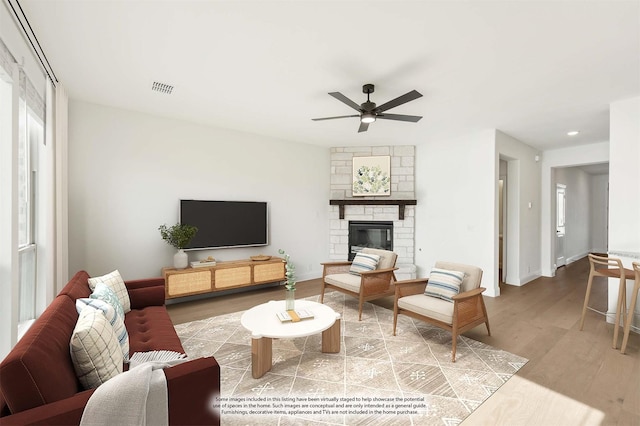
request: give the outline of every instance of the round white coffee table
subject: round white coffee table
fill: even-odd
[[[308,336],[322,332],[322,352],[331,353],[336,353],[340,351],[340,315],[327,306],[319,303],[305,300],[295,300],[295,310],[306,310],[313,313],[314,318],[295,322],[281,322],[277,317],[277,313],[285,310],[285,301],[271,301],[254,307],[246,311],[241,318],[241,323],[243,327],[252,333],[252,377],[261,378],[272,366],[272,338],[287,339]]]

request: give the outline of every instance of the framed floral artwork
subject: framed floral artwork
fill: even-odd
[[[353,196],[389,196],[391,192],[390,165],[390,156],[373,156],[369,157],[353,157],[353,179],[352,192]]]

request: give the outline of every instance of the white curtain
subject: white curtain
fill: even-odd
[[[68,244],[68,95],[63,85],[58,81],[55,90],[55,150],[56,156],[55,160],[56,180],[55,196],[56,214],[56,274],[57,292],[62,289],[69,279]]]

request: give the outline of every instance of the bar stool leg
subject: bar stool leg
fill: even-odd
[[[626,316],[626,278],[623,270],[621,274],[619,287],[618,300],[616,312],[616,316],[614,333],[613,340],[613,348],[617,350],[617,343],[621,318],[623,327],[625,322]]]
[[[625,353],[626,347],[628,340],[631,324],[633,323],[633,319],[638,293],[640,289],[640,279],[636,279],[634,285],[631,297],[632,297],[630,307],[627,315],[627,319],[624,327],[623,342],[622,340],[621,353],[623,354]]]
[[[593,282],[593,275],[590,271],[585,297],[580,324],[580,326],[579,330],[582,331],[583,329],[585,318],[586,312],[588,305],[592,286]]]

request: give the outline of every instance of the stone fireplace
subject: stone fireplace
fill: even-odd
[[[398,255],[396,276],[399,280],[416,278],[416,268],[414,263],[415,243],[415,195],[414,178],[415,146],[374,146],[369,147],[339,147],[331,149],[331,197],[329,209],[330,223],[330,236],[329,259],[337,261],[352,260],[349,236],[349,222],[387,223],[392,225],[392,230],[389,230],[394,252]],[[352,196],[352,158],[358,156],[391,156],[391,196],[365,198]]]

